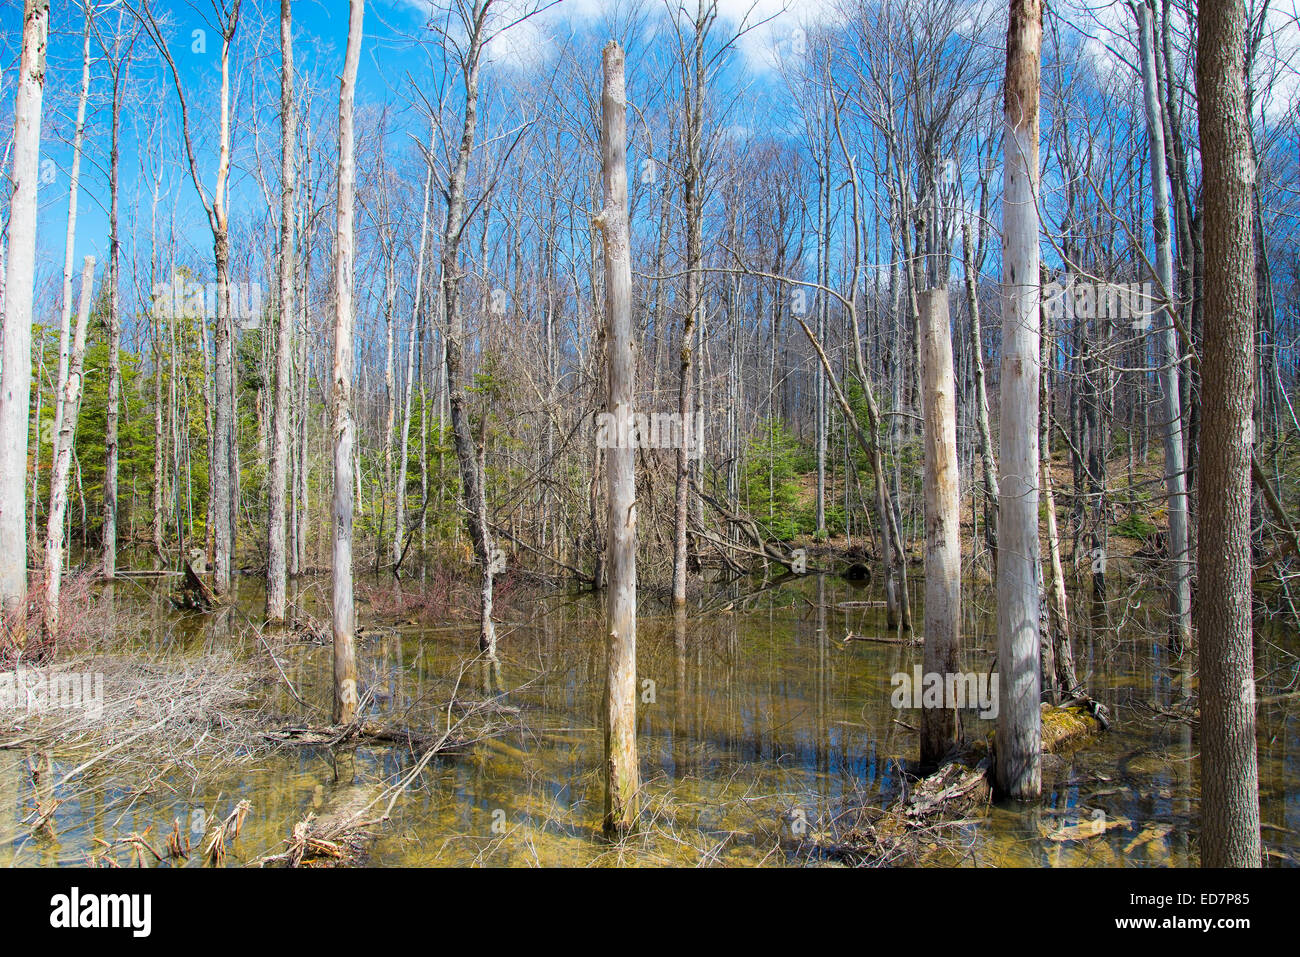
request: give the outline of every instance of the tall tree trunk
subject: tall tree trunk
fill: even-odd
[[[277,312],[274,395],[268,511],[268,559],[265,614],[268,621],[283,621],[286,614],[286,505],[291,424],[290,399],[293,390],[292,363],[294,319],[294,213],[296,194],[296,123],[294,95],[291,0],[280,0],[281,85],[281,211],[278,271],[279,301]]]
[[[75,266],[75,243],[81,163],[83,151],[86,110],[90,81],[90,51],[91,17],[87,8],[84,24],[82,73],[73,143],[73,154],[69,177],[69,202],[67,219],[59,333],[57,378],[56,382],[54,427],[55,445],[52,456],[57,460],[58,452],[58,438],[62,433],[62,425],[65,412],[64,399],[68,382],[71,342],[73,278]]]
[[[466,97],[461,140],[446,192],[447,206],[442,255],[442,290],[446,320],[445,357],[451,420],[461,479],[466,518],[480,573],[480,650],[494,656],[496,637],[492,616],[494,567],[491,532],[487,522],[482,453],[476,446],[466,402],[467,381],[464,366],[465,317],[461,299],[459,250],[465,224],[466,187],[468,168],[476,131],[479,80],[485,28],[486,6],[483,0],[475,0],[470,15],[471,33],[464,66]]]
[[[429,202],[432,183],[433,171],[431,166],[426,172],[421,211],[421,221],[411,321],[407,348],[405,388],[399,461],[396,482],[396,497],[394,535],[392,549],[392,560],[396,569],[402,560],[406,530],[406,492],[409,455],[409,435],[412,415],[411,409],[415,368],[415,351],[421,325],[420,321],[423,303],[423,275],[427,242]]]
[[[994,575],[997,571],[999,490],[996,464],[994,460],[985,377],[980,308],[969,218],[963,218],[963,260],[965,287],[970,320],[969,339],[975,391],[975,411],[986,500],[985,523],[985,539],[990,551]]]
[[[951,675],[957,673],[961,626],[961,575],[959,463],[956,444],[955,389],[947,289],[932,289],[921,292],[922,338],[921,363],[923,386],[925,463],[924,468],[925,528],[925,624],[924,669],[927,674]],[[921,716],[921,764],[933,768],[957,742],[958,723],[952,702],[944,702],[938,707],[924,707]]]
[[[1195,615],[1200,644],[1201,748],[1201,837],[1203,867],[1258,867],[1261,862],[1255,695],[1252,646],[1250,520],[1251,487],[1250,448],[1253,443],[1255,270],[1250,196],[1255,174],[1250,148],[1244,74],[1246,12],[1242,0],[1203,0],[1199,8],[1196,78],[1203,177],[1205,275],[1204,344],[1201,356],[1201,427],[1198,471],[1202,506],[1198,511],[1198,600]]]
[[[1157,295],[1160,307],[1158,343],[1165,459],[1164,469],[1168,503],[1169,537],[1168,541],[1170,634],[1171,647],[1180,653],[1191,641],[1191,578],[1178,342],[1175,315],[1177,290],[1173,268],[1170,205],[1163,120],[1160,105],[1156,68],[1153,14],[1144,0],[1137,4],[1140,35],[1140,50],[1152,185],[1152,219],[1156,256]]]
[[[604,829],[607,834],[622,834],[633,826],[638,814],[639,773],[636,740],[636,575],[635,448],[628,442],[617,442],[607,449],[606,475],[608,492],[607,535],[608,568],[605,721],[605,759],[606,767]],[[629,434],[636,396],[636,366],[632,308],[632,289],[627,187],[626,104],[623,49],[613,40],[603,50],[603,166],[604,206],[596,221],[604,237],[605,305],[608,413],[614,417],[619,436]]]
[[[84,262],[79,306],[68,369],[61,382],[58,400],[63,412],[55,439],[55,450],[50,485],[50,508],[47,520],[44,569],[46,596],[43,625],[47,636],[56,641],[59,634],[59,600],[65,543],[64,530],[69,476],[82,391],[83,373],[82,369],[93,284],[95,259],[88,256]]]
[[[333,489],[333,648],[334,686],[333,723],[350,724],[355,717],[358,701],[354,640],[355,618],[352,575],[353,496],[355,427],[352,411],[355,159],[354,154],[353,105],[362,38],[364,0],[350,0],[349,28],[343,75],[340,82],[337,217],[335,248],[335,301],[333,387],[334,476]]]
[[[238,456],[235,444],[233,334],[230,300],[229,261],[230,256],[227,193],[230,168],[231,130],[230,103],[230,52],[243,1],[233,0],[228,11],[222,3],[220,111],[218,130],[216,178],[211,198],[203,186],[189,120],[188,107],[178,69],[150,7],[141,7],[138,15],[168,66],[181,108],[182,132],[191,179],[207,215],[212,236],[217,288],[217,312],[211,361],[214,368],[213,395],[208,399],[210,420],[208,521],[207,527],[212,555],[214,586],[219,595],[229,591],[237,509]],[[206,354],[206,329],[202,330]]]
[[[1042,33],[1042,0],[1011,0],[1006,50],[1002,280],[1003,306],[1001,382],[999,557],[997,583],[1000,701],[996,740],[996,786],[1001,793],[1012,798],[1037,799],[1041,791],[1039,635],[1038,531],[1039,277],[1039,219],[1038,214],[1040,53]]]
[[[119,227],[119,180],[121,100],[124,92],[120,68],[115,67],[112,96],[109,175],[110,191],[109,225],[108,386],[105,437],[105,456],[103,542],[104,578],[114,579],[116,572],[119,441],[119,411],[121,392],[121,299],[120,295],[121,247]]]
[[[49,23],[49,0],[26,0],[24,7],[23,39],[14,109],[12,195],[9,210],[9,243],[6,262],[2,364],[0,368],[0,446],[11,464],[27,462],[31,375],[31,333],[33,304],[40,127]],[[0,611],[9,621],[11,640],[20,647],[25,639],[27,542],[26,538],[25,467],[13,465],[0,470]]]
[[[1071,643],[1064,569],[1061,553],[1052,477],[1051,430],[1053,409],[1048,381],[1054,337],[1049,318],[1044,315],[1040,296],[1040,317],[1042,374],[1040,378],[1040,433],[1039,446],[1041,469],[1041,482],[1048,540],[1048,573],[1044,575],[1050,628],[1049,654],[1043,656],[1051,663],[1052,673],[1044,672],[1043,678],[1062,696],[1068,696],[1080,689],[1075,672]],[[1040,268],[1040,281],[1046,269]]]
[[[702,276],[703,246],[702,231],[703,205],[701,197],[704,76],[704,42],[716,10],[711,0],[697,0],[697,11],[693,25],[692,64],[683,64],[684,92],[686,96],[686,148],[683,195],[686,219],[686,312],[682,325],[678,401],[681,441],[677,454],[674,525],[673,604],[680,607],[686,600],[688,507],[692,443],[701,442],[703,437],[692,435],[695,384],[692,372],[694,332],[702,304]]]

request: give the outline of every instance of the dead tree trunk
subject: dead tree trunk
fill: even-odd
[[[1152,225],[1156,252],[1157,294],[1160,306],[1157,335],[1162,401],[1165,482],[1168,496],[1169,537],[1168,542],[1170,634],[1171,647],[1180,653],[1191,641],[1191,577],[1179,359],[1170,219],[1170,204],[1164,130],[1157,81],[1153,17],[1144,0],[1136,4],[1139,22],[1141,63],[1152,181]]]
[[[49,0],[26,0],[23,17],[23,42],[14,108],[12,194],[9,212],[9,242],[6,262],[2,358],[0,362],[0,446],[11,465],[0,470],[0,611],[15,629],[9,637],[18,645],[23,644],[27,594],[26,561],[25,469],[18,464],[27,462],[31,375],[31,333],[35,254],[40,128],[49,22]]]
[[[607,450],[606,476],[608,492],[607,535],[608,585],[606,596],[607,624],[607,659],[605,709],[605,757],[606,767],[604,829],[607,834],[622,834],[633,826],[638,814],[639,773],[636,740],[636,630],[637,588],[636,571],[635,450],[629,442],[617,442]],[[618,426],[617,435],[627,435],[634,411],[636,366],[632,312],[632,289],[627,187],[626,104],[623,49],[613,40],[603,50],[604,87],[602,157],[605,204],[596,221],[603,235],[605,276],[605,306],[608,409]]]
[[[682,63],[683,90],[686,97],[685,163],[683,192],[686,220],[686,309],[682,327],[678,404],[681,444],[677,451],[674,531],[673,604],[684,605],[686,598],[687,529],[691,451],[692,443],[701,443],[704,437],[693,435],[695,391],[692,372],[693,354],[692,339],[702,306],[703,221],[702,178],[703,102],[705,77],[704,46],[709,30],[717,15],[716,3],[698,0],[692,35],[691,64]]]
[[[1256,731],[1256,702],[1253,671],[1250,524],[1251,481],[1250,448],[1253,443],[1255,270],[1250,196],[1255,175],[1246,110],[1244,63],[1246,15],[1242,0],[1203,0],[1199,8],[1196,87],[1200,110],[1199,130],[1203,168],[1205,276],[1204,343],[1201,355],[1201,427],[1198,470],[1200,489],[1198,544],[1199,594],[1195,618],[1200,641],[1202,866],[1259,867],[1261,858]]]
[[[274,400],[268,507],[268,561],[266,591],[266,620],[283,621],[286,614],[286,510],[289,452],[291,429],[290,397],[292,392],[293,313],[294,231],[296,124],[294,97],[291,0],[281,0],[280,20],[281,70],[281,212],[278,272],[279,292],[276,333]]]
[[[395,572],[399,569],[405,551],[406,521],[406,493],[413,384],[416,371],[415,351],[420,329],[423,294],[423,277],[427,243],[429,201],[433,174],[431,165],[426,174],[422,203],[421,221],[411,321],[408,339],[401,439],[396,485],[395,521],[392,554]]]
[[[921,360],[923,391],[925,460],[924,475],[925,522],[925,623],[924,670],[928,674],[952,675],[957,671],[961,623],[961,573],[959,464],[956,441],[955,388],[948,304],[946,289],[932,289],[921,292],[922,339]],[[921,765],[935,767],[957,742],[958,720],[951,702],[942,702],[940,706],[923,708],[921,718]]]
[[[119,446],[119,412],[122,385],[121,366],[121,242],[119,224],[119,181],[122,95],[124,83],[121,67],[114,63],[110,132],[109,181],[110,200],[109,211],[108,316],[108,388],[105,437],[104,516],[102,538],[104,577],[112,580],[116,574]]]
[[[1048,606],[1050,634],[1049,653],[1043,656],[1050,661],[1051,671],[1044,670],[1043,678],[1061,696],[1069,696],[1079,690],[1079,683],[1075,673],[1070,634],[1067,598],[1053,487],[1051,445],[1052,406],[1048,383],[1048,373],[1054,333],[1043,310],[1040,296],[1041,355],[1043,370],[1040,380],[1040,440],[1041,483],[1046,517],[1049,563],[1044,585]],[[1053,696],[1053,703],[1059,703],[1059,697]],[[1045,273],[1040,268],[1040,280]]]
[[[1006,52],[1002,284],[1003,306],[1001,385],[999,556],[997,579],[998,629],[998,664],[1001,674],[996,746],[996,777],[998,790],[1010,798],[1037,799],[1041,791],[1038,554],[1038,525],[1039,281],[1039,219],[1038,215],[1040,54],[1042,31],[1042,0],[1011,0]]]
[[[203,186],[190,124],[188,106],[176,64],[150,7],[140,7],[141,25],[149,34],[169,67],[181,109],[182,131],[190,176],[207,216],[212,236],[217,289],[216,316],[212,362],[214,370],[211,418],[209,531],[212,544],[214,585],[218,594],[229,592],[237,512],[237,456],[234,409],[233,322],[231,314],[229,265],[230,258],[227,192],[230,169],[231,131],[230,104],[230,51],[238,24],[243,0],[223,1],[216,7],[221,18],[221,78],[216,177],[211,198]]]
[[[350,0],[349,26],[344,68],[340,84],[337,216],[335,248],[334,404],[333,562],[333,654],[334,686],[333,723],[346,725],[353,721],[358,703],[354,641],[355,614],[352,575],[353,497],[355,425],[351,410],[353,354],[354,208],[355,177],[353,103],[362,39],[364,0]]]
[[[82,72],[73,142],[72,162],[69,173],[69,202],[67,219],[59,333],[57,378],[56,382],[54,428],[55,443],[51,458],[57,461],[65,411],[64,402],[68,381],[71,350],[73,295],[73,281],[75,266],[75,244],[81,164],[83,149],[86,111],[90,80],[90,41],[91,21],[88,9],[84,27]],[[51,486],[51,501],[55,491]],[[39,459],[39,434],[37,453]]]
[[[984,365],[980,307],[969,217],[965,217],[962,224],[964,277],[970,322],[969,343],[975,390],[975,408],[982,468],[986,496],[985,539],[990,551],[994,575],[996,576],[998,547],[997,515],[999,506],[999,490],[996,465],[993,453]]]
[[[43,623],[46,635],[53,640],[58,638],[59,600],[65,543],[64,529],[68,484],[81,397],[83,373],[82,369],[94,276],[95,259],[86,256],[83,268],[79,307],[67,370],[60,385],[59,406],[63,411],[56,434],[45,549],[44,574],[46,594]]]
[[[485,476],[480,467],[484,460],[473,433],[466,401],[467,381],[464,366],[465,317],[461,299],[460,245],[466,223],[466,181],[476,132],[481,58],[485,40],[486,3],[476,0],[466,13],[466,25],[470,32],[468,49],[463,64],[466,97],[461,139],[446,190],[447,208],[442,251],[442,293],[446,320],[445,363],[451,422],[461,481],[466,519],[480,573],[480,651],[495,656],[496,635],[492,618],[494,565],[492,539],[486,512]]]

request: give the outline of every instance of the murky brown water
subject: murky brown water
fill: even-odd
[[[639,738],[649,825],[637,839],[615,848],[599,838],[603,654],[598,606],[590,596],[557,594],[516,602],[516,617],[500,626],[500,669],[495,678],[476,665],[464,672],[458,697],[480,694],[485,676],[520,715],[519,728],[429,765],[399,802],[372,848],[372,863],[401,865],[792,864],[810,859],[808,837],[854,802],[888,803],[900,793],[902,767],[917,754],[917,713],[892,708],[890,676],[921,662],[921,648],[842,640],[846,634],[883,634],[882,612],[859,604],[880,596],[836,578],[813,576],[746,597],[755,585],[732,585],[683,622],[651,612],[638,623]],[[1153,713],[1178,701],[1182,664],[1170,662],[1159,633],[1147,627],[1149,594],[1124,597],[1118,591],[1107,612],[1084,624],[1076,645],[1077,667],[1090,691],[1110,708],[1114,728],[1067,758],[1047,758],[1041,807],[1000,806],[960,830],[943,863],[1136,866],[1196,864],[1197,747],[1189,726]],[[403,750],[363,747],[336,757],[315,746],[262,755],[215,775],[162,767],[153,776],[103,760],[87,778],[68,784],[50,827],[35,836],[23,823],[36,799],[27,751],[0,749],[0,864],[76,864],[103,842],[141,831],[159,846],[177,818],[198,843],[206,816],[225,815],[243,798],[253,807],[226,863],[241,864],[281,849],[295,822],[359,796],[368,797],[410,769],[415,759]],[[475,628],[369,621],[363,607],[362,676],[376,694],[376,717],[399,712],[427,727],[445,719],[441,708],[465,662],[475,656]],[[1295,700],[1261,707],[1259,727],[1263,836],[1273,864],[1300,863],[1300,720]],[[138,642],[151,653],[194,654],[217,644],[264,655],[236,612],[202,619],[173,612],[135,585],[118,589],[120,602],[151,601],[157,610]],[[273,647],[286,673],[306,700],[327,710],[329,648],[280,638]],[[1293,690],[1300,644],[1294,635],[1264,626],[1256,641],[1260,696]],[[994,642],[991,597],[978,589],[967,603],[965,668],[988,669]],[[267,692],[274,707],[309,722],[280,683]],[[45,780],[57,779],[85,758],[54,753]],[[262,605],[258,586],[241,583],[238,606],[250,615]],[[1070,838],[1098,821],[1112,826],[1099,836]],[[309,603],[328,593],[327,581],[307,585]],[[1076,602],[1072,614],[1084,622],[1089,608]],[[968,719],[979,734],[993,725]]]

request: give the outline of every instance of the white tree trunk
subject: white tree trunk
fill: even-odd
[[[1152,224],[1155,246],[1159,312],[1156,329],[1162,398],[1161,413],[1165,457],[1164,470],[1168,497],[1169,539],[1169,600],[1171,644],[1179,652],[1191,642],[1191,576],[1184,448],[1181,412],[1179,353],[1173,298],[1175,293],[1165,141],[1156,74],[1152,15],[1144,0],[1137,3],[1140,33],[1140,52],[1152,182]]]
[[[355,175],[353,105],[362,38],[364,0],[350,0],[349,26],[344,69],[340,85],[337,214],[335,249],[334,395],[333,576],[333,626],[334,696],[333,719],[336,724],[348,724],[354,719],[358,702],[354,641],[355,613],[353,598],[352,557],[354,452],[354,424],[351,406],[353,353],[354,209]]]
[[[606,596],[607,624],[607,666],[605,740],[606,781],[604,829],[609,834],[623,833],[633,825],[638,815],[639,774],[636,741],[636,633],[637,585],[636,572],[635,449],[628,443],[617,443],[606,452],[608,586]],[[634,339],[627,186],[626,103],[623,49],[613,40],[603,49],[603,169],[604,207],[596,222],[603,234],[605,269],[605,306],[608,408],[619,426],[630,425],[634,413],[636,365]],[[629,434],[620,427],[618,435]]]
[[[119,180],[120,158],[121,102],[123,88],[122,67],[115,63],[110,128],[109,186],[110,190],[109,223],[109,305],[107,321],[108,329],[108,397],[106,414],[103,543],[104,576],[111,581],[116,573],[119,440],[119,408],[121,393],[121,313],[120,280],[121,248],[119,226]]]
[[[64,525],[68,494],[68,483],[80,406],[83,376],[83,361],[92,296],[95,260],[88,256],[84,262],[77,319],[67,370],[60,385],[59,406],[63,411],[58,432],[55,436],[55,448],[51,479],[50,501],[45,549],[44,576],[46,595],[43,623],[46,635],[56,640],[59,633],[59,600],[64,550]]]
[[[1038,434],[1040,357],[1039,300],[1039,218],[1038,214],[1040,53],[1042,32],[1042,0],[1011,0],[1006,52],[1002,285],[1003,294],[999,487],[999,553],[997,571],[999,704],[996,744],[996,785],[1008,797],[1035,799],[1041,794],[1041,740],[1039,647]]]
[[[49,22],[49,0],[25,0],[23,40],[14,110],[12,195],[9,212],[9,240],[0,375],[0,446],[10,467],[0,469],[0,610],[14,628],[11,638],[18,644],[23,642],[27,592],[26,565],[27,558],[25,469],[19,464],[27,461],[31,375],[31,336],[35,251],[40,126]]]
[[[925,456],[924,479],[925,519],[925,574],[924,671],[947,676],[957,672],[961,629],[961,573],[959,465],[956,442],[955,388],[947,290],[934,289],[921,292],[922,345],[921,352]],[[924,708],[921,717],[921,764],[935,766],[956,743],[958,727],[955,710],[945,706]]]
[[[293,390],[292,376],[294,275],[294,207],[296,195],[295,140],[296,132],[292,40],[291,0],[281,0],[280,22],[281,68],[281,213],[278,273],[279,295],[276,336],[274,400],[268,517],[268,565],[266,591],[266,617],[268,621],[283,621],[286,614],[286,507],[289,450],[291,431],[290,397]]]
[[[412,312],[407,351],[404,403],[398,471],[396,481],[397,489],[392,557],[395,567],[402,561],[404,549],[407,471],[409,455],[409,438],[413,384],[415,369],[415,349],[419,331],[423,289],[422,283],[427,243],[429,201],[433,172],[431,166],[426,174],[422,203],[422,211]],[[431,140],[430,151],[434,144]]]
[[[55,447],[53,455],[57,456],[57,437],[61,434],[63,417],[65,412],[63,398],[69,373],[73,280],[75,265],[75,242],[81,159],[83,150],[85,120],[90,78],[90,17],[86,16],[83,37],[83,64],[73,144],[73,155],[69,175],[69,201],[65,239],[65,254],[62,286],[54,424]],[[37,433],[38,457],[40,437]]]

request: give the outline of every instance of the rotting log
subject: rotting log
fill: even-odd
[[[183,560],[184,581],[180,592],[171,595],[172,603],[182,610],[208,611],[217,606],[217,599],[211,587],[195,571],[188,560]]]

